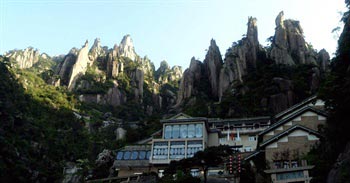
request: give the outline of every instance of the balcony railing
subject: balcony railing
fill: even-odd
[[[230,130],[226,129],[228,130],[222,129],[222,133],[226,134],[229,133],[233,133],[237,134],[239,130],[239,133],[245,134],[246,133],[257,133],[262,131],[266,129],[268,127],[260,127],[258,128],[250,127],[248,128],[237,128]]]

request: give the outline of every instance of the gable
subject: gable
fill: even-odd
[[[307,140],[310,141],[317,141],[321,135],[317,132],[311,129],[307,128],[303,126],[298,125],[294,125],[294,126],[287,130],[279,134],[274,136],[261,144],[260,147],[262,147],[266,146],[266,148],[277,148],[279,142],[289,142],[289,139],[295,137],[307,137]]]
[[[317,97],[314,95],[304,100],[299,103],[296,104],[281,112],[275,115],[275,118],[279,120],[284,119],[288,117],[293,113],[298,110],[306,106],[313,106],[313,104],[315,101],[315,99],[317,104]]]
[[[304,124],[310,123],[314,123],[312,122],[316,120],[319,121],[316,123],[325,122],[326,118],[326,113],[323,111],[316,109],[313,108],[309,106],[306,106],[290,115],[286,118],[282,119],[275,123],[267,129],[262,132],[259,133],[259,136],[262,136],[266,141],[267,136],[275,135],[278,131],[282,131],[287,129],[291,126],[298,123],[302,123],[306,126],[310,127],[313,124],[307,125]],[[310,117],[316,117],[315,119],[311,120],[302,121],[303,118],[307,118]],[[312,129],[318,129],[313,127],[312,127]]]
[[[188,115],[183,113],[180,113],[170,118],[171,119],[187,119],[192,118],[192,117]]]

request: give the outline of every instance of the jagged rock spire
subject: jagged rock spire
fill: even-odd
[[[299,21],[287,19],[288,20],[284,20],[284,13],[283,11],[278,14],[275,21],[276,25],[275,34],[273,40],[271,47],[272,47],[270,54],[270,58],[276,62],[274,63],[281,64],[291,65],[300,64],[309,64],[311,63],[316,64],[316,54],[317,54],[314,50],[309,48],[304,38],[303,31]]]
[[[210,83],[211,89],[211,94],[214,98],[218,98],[219,79],[220,75],[220,71],[223,63],[220,51],[214,39],[213,38],[210,42],[210,45],[204,61],[204,64],[206,71],[205,75],[206,74]]]
[[[130,58],[131,60],[135,60],[137,58],[137,54],[136,54],[133,42],[129,34],[127,35],[125,35],[122,40],[119,46],[119,52],[120,56],[122,56]]]
[[[68,88],[69,90],[73,90],[75,87],[77,79],[82,75],[84,75],[86,71],[88,64],[90,61],[88,55],[88,41],[87,39],[84,45],[80,50],[77,56],[77,58],[70,73],[70,78],[68,84]]]
[[[106,51],[101,47],[100,38],[96,38],[94,41],[94,42],[89,52],[91,56],[91,58],[90,59],[94,61],[95,60],[98,58],[96,57],[103,56],[106,54]]]
[[[255,45],[253,46],[259,46],[254,44],[259,43],[258,40],[258,34],[257,19],[253,17],[249,17],[248,19],[247,34],[247,38],[251,44]]]
[[[219,83],[218,95],[220,99],[225,91],[230,87],[232,83],[243,83],[243,76],[247,75],[251,71],[255,70],[257,66],[258,57],[258,53],[261,47],[258,41],[258,36],[257,19],[253,17],[248,17],[247,30],[247,37],[246,37],[239,41],[230,48],[228,50],[225,56],[225,62],[220,72]]]

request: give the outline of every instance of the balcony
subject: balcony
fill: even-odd
[[[240,135],[241,134],[256,134],[260,132],[265,130],[268,127],[261,127],[257,128],[251,127],[247,127],[243,128],[235,128],[230,130],[226,129],[225,131],[225,129],[221,129],[223,134],[232,133],[237,134],[239,130]]]
[[[311,165],[308,165],[306,160],[298,160],[300,161],[294,160],[296,161],[290,160],[286,160],[288,161],[276,161],[270,165],[271,167],[270,169],[266,170],[265,169],[265,173],[270,173],[268,174],[275,173],[290,172],[297,171],[308,170],[313,168],[315,166]]]

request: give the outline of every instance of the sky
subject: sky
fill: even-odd
[[[23,49],[29,46],[40,49],[40,53],[46,53],[51,56],[63,54],[67,54],[72,47],[81,48],[86,39],[92,45],[95,38],[100,38],[102,45],[112,48],[114,44],[119,44],[124,35],[131,34],[137,55],[148,56],[158,69],[161,60],[166,60],[170,66],[179,65],[184,69],[188,67],[193,56],[203,61],[211,39],[215,39],[223,56],[232,43],[239,40],[246,34],[248,17],[252,16],[257,18],[259,44],[266,45],[266,39],[274,35],[275,19],[280,11],[284,11],[285,19],[292,19],[299,20],[304,32],[306,41],[311,43],[316,50],[324,48],[331,54],[335,52],[337,45],[337,35],[331,31],[338,26],[343,26],[340,24],[341,12],[346,11],[344,0],[99,0],[0,0],[0,54],[13,49]]]

